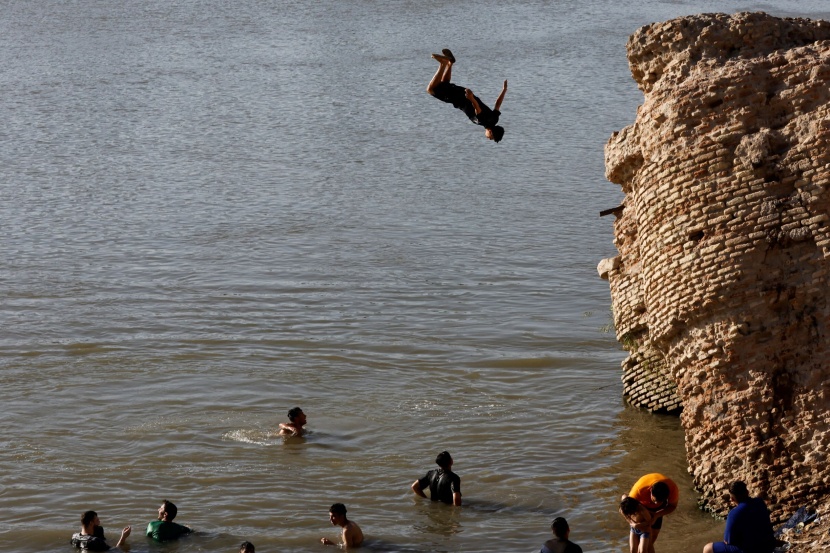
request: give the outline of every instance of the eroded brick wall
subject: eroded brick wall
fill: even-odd
[[[627,392],[647,390],[640,404],[649,409],[649,395],[681,403],[689,466],[707,507],[724,514],[728,508],[726,486],[738,478],[772,502],[776,519],[786,517],[795,507],[824,499],[830,490],[830,431],[830,304],[830,190],[830,23],[803,19],[780,19],[759,13],[694,15],[644,27],[629,38],[628,54],[631,71],[645,98],[632,125],[613,135],[606,147],[606,177],[623,188],[625,199],[614,226],[618,257],[600,263],[600,273],[609,279],[618,338],[631,353],[623,365]]]

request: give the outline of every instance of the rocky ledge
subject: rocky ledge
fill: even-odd
[[[774,17],[761,13],[693,15],[640,28],[626,45],[632,75],[645,96],[634,123],[613,135],[606,146],[606,176],[626,193],[623,204],[614,210],[617,257],[600,262],[600,274],[610,282],[617,337],[630,354],[623,364],[626,392],[635,404],[657,411],[679,411],[685,432],[688,463],[704,507],[722,515],[728,511],[727,484],[739,478],[768,500],[777,522],[787,518],[801,505],[826,506],[830,489],[830,302],[830,22]]]

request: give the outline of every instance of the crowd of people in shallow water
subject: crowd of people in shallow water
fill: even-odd
[[[676,510],[679,500],[679,488],[669,477],[654,472],[638,479],[629,492],[621,497],[619,512],[629,525],[629,553],[655,553],[654,545],[662,529],[663,518]],[[763,499],[751,497],[744,482],[736,481],[729,488],[731,500],[735,506],[728,514],[723,541],[705,544],[702,553],[772,553],[776,545],[770,514]],[[461,478],[452,471],[453,459],[449,452],[443,450],[435,459],[437,467],[412,483],[411,488],[415,495],[456,507],[462,506]],[[112,547],[107,542],[97,512],[90,510],[82,514],[81,530],[72,536],[71,543],[78,548],[90,551],[105,551],[114,547],[123,549],[131,532],[131,526],[124,527],[116,544]],[[176,540],[193,532],[190,527],[173,522],[178,512],[176,505],[165,499],[158,510],[157,519],[149,522],[145,535],[158,543]],[[329,510],[330,523],[341,530],[340,541],[334,541],[324,537],[320,539],[321,544],[352,548],[361,547],[365,537],[357,523],[348,519],[346,505],[336,502]],[[570,526],[565,518],[556,516],[551,525],[553,537],[542,545],[539,553],[582,553],[581,547],[570,540]],[[304,434],[307,417],[300,407],[295,407],[288,412],[289,422],[279,424],[280,434],[286,436],[300,436]],[[240,545],[239,553],[255,553],[255,546],[248,540]]]

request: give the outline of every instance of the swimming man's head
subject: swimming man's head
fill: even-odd
[[[437,465],[443,469],[447,469],[447,470],[451,467],[453,463],[453,459],[448,451],[443,451],[437,455],[435,461]]]
[[[288,411],[288,417],[291,423],[297,423],[301,425],[306,424],[306,417],[301,408],[299,407],[295,407]]]
[[[551,524],[551,528],[555,536],[561,539],[567,539],[569,531],[569,526],[565,518],[561,517],[556,517]]]

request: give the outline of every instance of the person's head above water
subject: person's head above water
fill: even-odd
[[[99,517],[95,511],[90,510],[85,512],[84,512],[81,518],[81,522],[83,527],[87,527],[94,523],[96,518]]]
[[[436,464],[443,469],[449,470],[453,463],[453,459],[448,451],[443,451],[438,454],[435,460]]]
[[[329,510],[330,516],[330,521],[332,525],[339,526],[344,526],[347,522],[347,518],[346,516],[347,510],[344,504],[340,503],[336,503],[331,506]]]
[[[240,548],[239,553],[255,553],[255,547],[251,542],[245,541],[240,546]]]
[[[292,423],[296,423],[302,425],[306,423],[306,417],[304,413],[300,407],[296,407],[288,410],[288,418]]]
[[[503,127],[496,125],[497,126],[489,127],[485,128],[485,134],[487,138],[496,142],[497,143],[501,141],[505,131]]]
[[[158,511],[158,520],[161,520],[171,522],[173,521],[177,514],[177,509],[176,505],[169,501],[165,499],[161,505]]]
[[[568,538],[569,530],[569,526],[565,518],[561,517],[557,517],[552,521],[551,528],[553,532],[556,537],[564,540]]]

